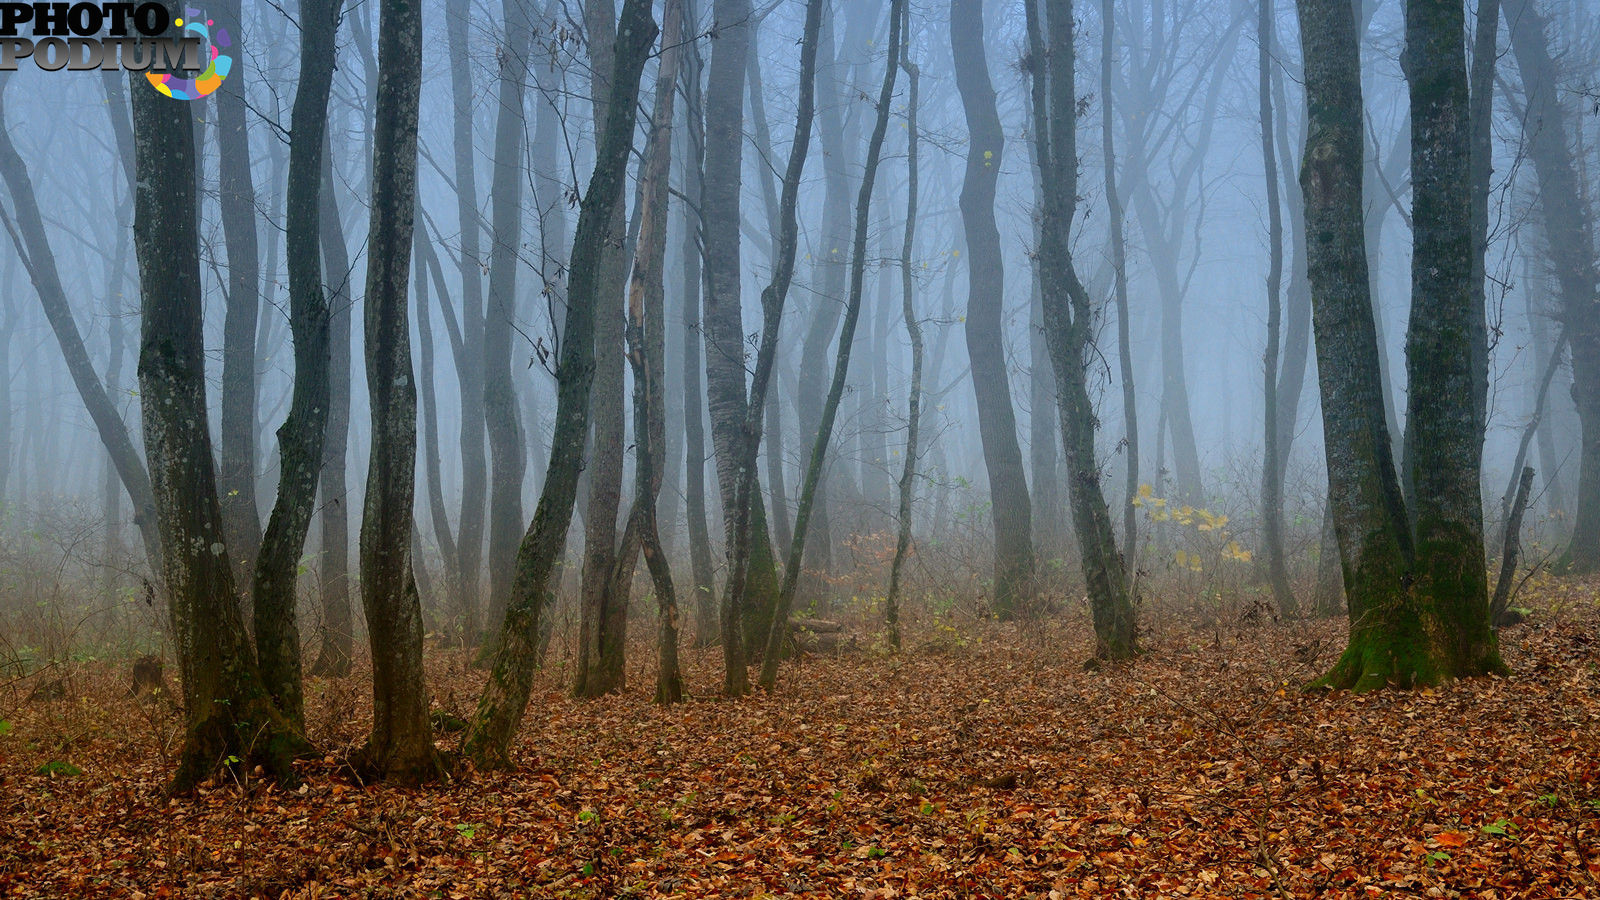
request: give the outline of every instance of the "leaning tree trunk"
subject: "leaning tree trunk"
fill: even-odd
[[[169,600],[169,616],[180,668],[185,714],[185,734],[172,790],[188,792],[220,767],[261,765],[282,782],[293,781],[292,756],[304,744],[274,707],[261,678],[243,621],[227,549],[215,479],[207,410],[194,167],[195,145],[191,107],[135,83],[132,94],[136,165],[134,242],[140,270],[142,305],[139,373],[146,449],[162,552],[162,569]]]
[[[334,65],[334,41],[341,0],[302,0],[300,70],[293,111],[287,191],[286,249],[289,271],[290,317],[295,359],[294,379],[288,415],[278,432],[281,467],[277,495],[255,562],[253,600],[254,628],[262,675],[281,712],[298,728],[303,728],[304,713],[300,637],[295,615],[299,564],[311,518],[324,457],[323,449],[329,406],[330,315],[320,267],[320,193],[328,102]]]
[[[117,473],[132,502],[148,562],[155,573],[163,570],[163,555],[151,479],[125,425],[92,364],[67,299],[29,174],[3,123],[3,105],[0,105],[0,173],[11,195],[15,223],[7,232],[34,286],[47,319],[58,342],[71,377]],[[0,102],[10,76],[0,72]],[[143,91],[149,86],[136,85]]]
[[[1077,203],[1076,112],[1072,2],[1066,0],[1029,0],[1027,7],[1034,140],[1043,189],[1038,257],[1046,339],[1055,373],[1070,502],[1096,634],[1096,658],[1119,660],[1138,654],[1136,619],[1124,561],[1116,546],[1112,520],[1103,495],[1095,449],[1096,420],[1087,380],[1094,353],[1094,326],[1091,301],[1076,272],[1070,249],[1070,229]]]
[[[511,344],[516,322],[516,289],[521,247],[522,184],[527,176],[523,166],[524,96],[531,42],[530,0],[503,0],[506,28],[505,43],[499,54],[500,70],[491,193],[492,241],[490,252],[488,302],[483,344],[485,370],[483,404],[486,415],[491,463],[488,528],[489,601],[486,626],[497,628],[512,589],[526,465],[525,436],[517,414],[516,395],[511,373]]]
[[[1581,201],[1580,178],[1569,140],[1572,112],[1561,104],[1556,92],[1556,71],[1544,20],[1531,0],[1504,0],[1512,46],[1526,91],[1529,151],[1539,183],[1538,195],[1555,275],[1560,290],[1562,314],[1572,351],[1573,380],[1572,396],[1577,408],[1581,432],[1578,489],[1570,543],[1560,560],[1569,571],[1580,573],[1600,570],[1600,303],[1595,302],[1595,285],[1600,283],[1594,251],[1594,220]]]
[[[572,249],[567,310],[557,371],[557,406],[549,462],[540,500],[518,553],[514,587],[494,650],[489,679],[467,731],[462,753],[481,769],[510,766],[510,746],[525,711],[538,658],[541,607],[552,588],[551,577],[564,546],[575,502],[589,424],[589,392],[593,374],[594,314],[598,308],[602,246],[623,236],[611,234],[614,207],[621,201],[633,136],[640,76],[658,30],[650,17],[649,0],[625,0],[620,16],[608,116],[600,136],[595,169],[582,202]]]
[[[849,287],[830,386],[822,408],[820,426],[815,434],[798,498],[793,545],[790,549],[776,609],[769,632],[760,677],[760,684],[770,691],[775,685],[782,645],[788,636],[788,618],[797,590],[808,525],[838,410],[847,379],[854,337],[861,311],[871,199],[888,124],[895,82],[900,67],[906,0],[891,0],[885,72],[877,98],[876,113],[856,201]],[[815,48],[821,13],[819,0],[810,0],[807,18],[807,49],[802,51],[801,121],[810,122],[815,70]],[[800,168],[792,156],[785,184],[785,232],[793,228],[793,192],[798,186]],[[785,277],[792,272],[792,248],[790,258]],[[764,307],[769,298],[763,294]],[[809,127],[803,136],[809,138]]]
[[[1033,602],[1035,563],[1031,530],[1031,505],[1022,459],[1005,358],[1002,317],[1004,270],[1000,239],[994,213],[996,186],[1001,165],[1004,137],[986,64],[982,0],[951,0],[951,45],[955,63],[955,80],[962,99],[969,135],[965,175],[959,203],[966,236],[969,290],[965,328],[984,459],[989,478],[995,545],[993,601],[996,614],[1004,620],[1029,612]]]
[[[437,780],[444,772],[434,745],[422,663],[423,621],[412,565],[412,542],[416,437],[416,388],[411,361],[407,303],[416,196],[417,131],[421,77],[421,13],[419,0],[383,0],[381,7],[368,264],[364,309],[364,347],[371,412],[371,446],[360,536],[361,589],[373,664],[374,720],[363,761],[377,776],[403,784]]]

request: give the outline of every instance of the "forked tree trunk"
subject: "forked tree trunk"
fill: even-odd
[[[959,202],[966,237],[969,290],[965,326],[984,459],[989,479],[995,546],[993,600],[995,612],[1002,620],[1029,613],[1033,602],[1035,566],[1031,524],[1031,503],[1022,461],[1004,351],[1002,317],[1004,272],[1000,236],[994,213],[996,185],[1001,166],[1004,137],[986,62],[982,0],[951,0],[951,37],[956,83],[962,99],[969,136],[965,176]]]
[[[659,535],[656,510],[665,464],[665,407],[662,387],[665,376],[664,281],[673,110],[680,60],[684,52],[682,0],[665,0],[661,59],[656,84],[651,129],[644,153],[641,186],[640,229],[628,295],[628,357],[634,378],[633,408],[637,450],[635,498],[628,519],[610,591],[614,599],[625,604],[638,550],[642,550],[656,593],[658,612],[656,703],[669,704],[681,701],[685,693],[678,657],[678,611],[675,588]]]
[[[1096,635],[1096,658],[1119,660],[1138,654],[1137,625],[1124,560],[1117,550],[1113,525],[1103,494],[1095,448],[1096,417],[1086,382],[1093,352],[1094,325],[1090,297],[1078,277],[1070,249],[1070,229],[1077,203],[1075,59],[1072,0],[1027,1],[1034,142],[1043,188],[1039,256],[1046,339],[1055,372],[1070,503]]]
[[[589,424],[589,391],[593,375],[594,315],[598,305],[602,246],[622,236],[611,234],[614,206],[621,202],[635,123],[639,80],[658,29],[650,17],[649,0],[626,0],[620,14],[608,117],[600,134],[594,173],[582,202],[572,248],[567,311],[557,372],[557,404],[549,463],[540,500],[518,553],[515,585],[494,649],[489,679],[463,741],[463,755],[480,768],[510,766],[510,746],[525,711],[538,659],[541,608],[552,587],[551,575],[562,553],[575,502]]]
[[[245,630],[226,545],[214,471],[206,399],[194,157],[196,152],[191,108],[149,89],[136,74],[132,92],[136,169],[134,240],[142,290],[140,381],[145,440],[162,551],[162,569],[169,600],[168,610],[179,663],[185,712],[185,734],[172,790],[186,793],[221,767],[261,765],[280,782],[293,781],[292,756],[304,743],[273,707]]]
[[[280,711],[299,729],[304,726],[300,636],[295,616],[299,562],[309,527],[324,457],[323,449],[329,404],[330,317],[320,263],[320,193],[328,102],[334,65],[334,39],[341,0],[302,0],[300,70],[293,111],[287,196],[286,244],[295,368],[289,414],[278,431],[280,472],[277,495],[255,562],[253,591],[254,629],[262,676]]]
[[[371,411],[371,447],[360,537],[361,589],[373,664],[374,720],[362,762],[376,775],[403,784],[433,781],[445,774],[433,742],[422,662],[423,624],[412,559],[412,540],[416,438],[416,387],[411,363],[407,291],[416,202],[416,171],[422,40],[420,0],[382,0],[380,17],[367,281],[364,304],[364,344]]]

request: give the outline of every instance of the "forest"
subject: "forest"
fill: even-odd
[[[1600,4],[1581,0],[170,0],[127,3],[0,3],[0,897],[26,898],[1019,897],[1600,897]]]

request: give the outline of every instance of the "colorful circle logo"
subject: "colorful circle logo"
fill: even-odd
[[[232,57],[220,52],[231,47],[231,38],[226,28],[217,28],[213,39],[212,20],[199,21],[202,11],[190,8],[186,10],[187,19],[174,19],[174,24],[200,38],[206,49],[208,63],[204,71],[192,79],[181,78],[167,73],[147,73],[146,78],[161,93],[174,99],[187,101],[203,98],[215,92],[231,71]]]

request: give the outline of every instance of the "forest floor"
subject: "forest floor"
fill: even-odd
[[[639,641],[626,694],[586,703],[568,699],[554,673],[539,687],[518,745],[518,772],[467,775],[431,790],[359,784],[332,761],[361,740],[370,690],[364,676],[308,684],[310,728],[328,758],[306,763],[298,792],[228,781],[186,800],[164,800],[177,719],[128,697],[128,663],[81,665],[64,700],[22,702],[0,742],[0,897],[872,897],[1251,896],[1600,897],[1600,582],[1543,586],[1529,623],[1504,631],[1502,648],[1513,673],[1414,693],[1306,695],[1297,688],[1331,664],[1343,642],[1343,623],[1163,625],[1146,639],[1149,653],[1131,665],[1085,671],[1090,631],[1081,611],[1023,637],[1014,625],[924,630],[919,646],[895,657],[864,651],[787,666],[777,694],[727,702],[709,696],[664,710],[649,703],[653,657]],[[453,653],[434,653],[430,678],[440,708],[465,714],[482,678]],[[720,681],[717,651],[688,652],[690,688],[708,695]],[[82,768],[79,776],[37,774],[57,759]]]

